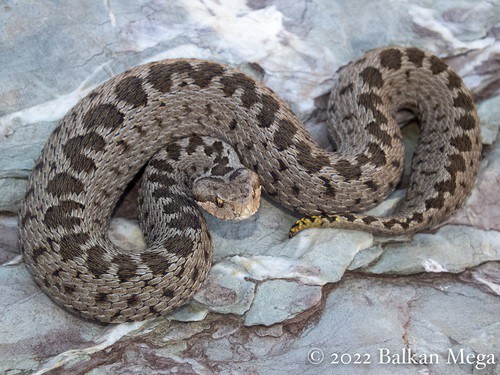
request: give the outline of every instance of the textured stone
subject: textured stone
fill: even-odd
[[[400,374],[433,373],[449,375],[460,373],[480,373],[473,365],[447,363],[450,349],[457,353],[461,350],[466,354],[494,354],[497,359],[500,352],[498,344],[498,310],[500,303],[498,298],[448,276],[441,278],[404,277],[379,279],[371,278],[347,278],[326,294],[322,303],[322,310],[317,310],[312,314],[300,314],[288,322],[267,327],[245,327],[239,319],[224,315],[210,316],[201,322],[167,324],[159,322],[144,326],[143,331],[123,338],[105,351],[96,351],[61,364],[60,373],[84,373],[92,370],[92,374],[148,371],[160,375],[171,369],[184,373],[221,374],[241,373],[270,374],[298,373],[305,374],[332,373],[346,375],[353,373],[353,366],[359,374]],[[379,350],[389,350],[393,355],[409,349],[417,355],[436,354],[438,363],[425,365],[399,364],[380,364]],[[332,364],[336,352],[340,356],[347,353],[353,362],[358,352],[364,361],[369,354],[370,364]],[[483,373],[494,374],[498,367],[489,364]],[[311,363],[318,358],[322,359],[321,363]],[[465,305],[468,313],[463,314]]]
[[[8,373],[9,369],[22,369],[29,370],[36,369],[40,363],[70,349],[77,349],[91,345],[106,328],[85,321],[70,314],[50,301],[50,300],[35,284],[23,264],[0,267],[0,300],[0,335],[2,339],[0,345],[0,373]]]
[[[208,314],[208,310],[204,308],[193,303],[185,304],[168,315],[168,318],[174,320],[182,322],[187,322],[200,321],[206,318],[207,314]]]
[[[482,140],[483,144],[490,145],[494,143],[497,138],[500,126],[500,122],[498,120],[500,117],[500,96],[498,95],[488,100],[485,101],[478,106],[478,114],[481,120],[482,128]]]
[[[1,216],[0,217],[0,265],[4,264],[13,260],[19,256],[20,252],[18,238],[17,217]]]
[[[261,325],[267,326],[286,321],[294,317],[298,314],[311,308],[318,304],[321,298],[321,288],[317,286],[302,285],[294,282],[282,280],[269,280],[259,285],[256,295],[250,310],[246,313],[244,322],[246,326]]]
[[[139,251],[145,249],[146,245],[141,231],[137,221],[135,220],[129,220],[121,218],[115,218],[111,220],[109,227],[109,237],[113,243],[120,247],[125,249]]]
[[[469,227],[451,226],[442,227],[436,234],[416,234],[410,243],[389,243],[382,245],[383,252],[376,262],[371,261],[363,271],[378,274],[397,274],[404,275],[425,272],[448,272],[457,273],[489,261],[500,261],[500,233],[496,231],[483,231]]]
[[[500,230],[500,202],[498,188],[500,185],[500,142],[496,141],[492,150],[487,150],[487,155],[480,165],[480,169],[476,186],[465,205],[454,214],[449,221],[449,223],[473,226],[485,230]]]
[[[460,274],[463,281],[473,283],[484,291],[488,293],[492,293],[500,296],[500,262],[490,262],[482,265],[470,271]]]
[[[136,65],[165,58],[186,57],[204,58],[224,62],[253,74],[287,100],[321,146],[328,147],[325,125],[328,92],[334,84],[338,68],[373,48],[390,44],[412,45],[427,49],[446,59],[464,79],[478,103],[485,151],[478,183],[466,205],[440,230],[407,238],[375,238],[362,232],[309,230],[288,241],[287,232],[296,217],[265,199],[257,216],[238,223],[227,223],[207,216],[214,243],[214,268],[193,302],[165,317],[144,323],[106,327],[81,320],[53,304],[34,283],[22,263],[15,238],[15,217],[0,217],[0,373],[144,373],[254,374],[317,373],[353,374],[480,373],[471,365],[331,365],[331,353],[375,353],[385,347],[398,352],[408,347],[419,353],[436,353],[444,360],[449,347],[470,353],[495,352],[499,361],[498,300],[498,192],[498,159],[499,19],[494,2],[482,0],[446,1],[359,1],[355,6],[346,1],[235,0],[230,2],[209,0],[62,2],[24,0],[0,4],[0,63],[6,74],[0,74],[0,212],[16,213],[25,190],[27,178],[47,138],[61,117],[95,86],[114,75]],[[109,235],[124,248],[139,249],[144,245],[135,221],[114,220]],[[309,364],[306,354],[313,348],[322,348],[326,357],[321,365]],[[403,193],[398,191],[372,212],[387,214]],[[125,199],[117,215],[133,219],[135,206]],[[405,127],[406,146],[414,146],[418,129],[413,125]],[[498,373],[498,366],[489,366],[483,373]],[[397,120],[412,122],[407,113]],[[245,322],[270,325],[245,326]],[[406,189],[407,177],[399,185]]]
[[[200,291],[195,294],[194,299],[212,311],[226,314],[230,313],[240,315],[244,314],[250,307],[254,298],[255,284],[247,279],[249,275],[244,268],[227,261],[222,261],[212,267],[207,278]]]

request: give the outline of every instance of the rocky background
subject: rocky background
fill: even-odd
[[[2,0],[0,6],[0,374],[171,374],[500,374],[500,150],[497,134],[500,122],[500,5],[498,1],[378,0],[110,0],[94,1]],[[328,147],[324,125],[326,97],[340,67],[372,48],[392,44],[422,47],[446,59],[464,79],[476,98],[482,126],[484,149],[477,186],[464,207],[439,229],[409,238],[378,239],[366,233],[337,230],[309,230],[288,241],[286,232],[296,218],[265,199],[256,217],[232,224],[207,217],[214,242],[214,265],[206,283],[191,303],[164,318],[139,323],[103,326],[77,318],[56,306],[38,289],[25,268],[17,242],[16,213],[35,160],[58,120],[82,97],[101,82],[130,67],[149,61],[177,57],[207,58],[236,66],[257,77],[288,101],[321,145]],[[132,196],[126,198],[110,228],[112,239],[124,246],[142,246],[142,238],[135,221]],[[380,364],[380,350],[400,355],[399,362],[408,362],[403,353],[413,353],[415,358],[427,358],[427,364]],[[417,135],[416,125],[405,126],[409,156]],[[397,191],[375,211],[383,214],[401,197],[402,191]]]

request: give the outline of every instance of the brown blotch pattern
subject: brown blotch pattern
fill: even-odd
[[[462,116],[456,120],[455,124],[459,127],[465,130],[469,130],[473,129],[476,125],[476,122],[475,117],[468,113]]]
[[[366,224],[371,224],[373,222],[378,221],[378,219],[372,216],[366,216],[362,218],[362,221]]]
[[[444,193],[445,192],[450,192],[448,193],[453,194],[455,193],[456,185],[455,176],[451,176],[453,177],[447,180],[441,181],[435,184],[435,189],[440,192]]]
[[[197,147],[200,146],[204,145],[204,143],[202,137],[197,135],[194,135],[189,138],[188,146],[186,148],[186,152],[190,155],[194,153],[195,152]]]
[[[459,154],[453,154],[449,156],[449,166],[445,168],[449,172],[451,176],[455,176],[457,172],[464,172],[466,169],[466,164],[464,158]]]
[[[323,167],[331,165],[328,156],[324,155],[312,155],[310,146],[303,142],[299,142],[296,146],[297,152],[297,159],[298,163],[304,167],[308,172],[312,173],[316,173],[320,171]]]
[[[379,124],[386,124],[388,123],[388,119],[387,118],[380,110],[376,109],[375,111],[371,111],[373,112],[374,120]]]
[[[448,67],[446,63],[441,59],[436,56],[431,56],[430,59],[430,68],[433,74],[438,74],[446,70],[447,70]]]
[[[107,273],[109,266],[104,257],[105,249],[100,246],[96,245],[87,250],[87,258],[86,265],[89,270],[94,276],[98,278],[103,274]]]
[[[60,197],[69,194],[81,194],[84,190],[84,184],[79,180],[65,172],[56,174],[48,183],[47,186],[47,191],[54,196]]]
[[[102,303],[108,302],[108,295],[105,293],[104,293],[100,292],[102,293],[97,293],[94,298],[95,302],[99,305],[100,304],[104,304]]]
[[[32,257],[35,263],[39,262],[38,261],[38,258],[47,252],[48,251],[44,248],[40,247],[33,249]]]
[[[215,165],[213,166],[211,171],[212,175],[217,176],[223,176],[232,171],[233,169],[234,168],[228,166],[229,160],[227,157],[217,157],[215,161]]]
[[[149,165],[153,167],[157,170],[161,172],[172,173],[174,170],[171,164],[167,161],[159,159],[152,159],[149,163]]]
[[[245,75],[241,73],[236,73],[231,76],[223,76],[220,80],[224,94],[227,96],[232,96],[239,89],[243,90],[241,94],[240,99],[242,103],[245,108],[250,108],[254,104],[258,102],[259,98],[256,93],[255,89],[255,85],[254,81]]]
[[[157,252],[149,251],[140,254],[141,261],[147,265],[155,277],[156,276],[162,276],[166,274],[167,270],[170,266],[171,262],[161,254]]]
[[[472,143],[468,135],[463,134],[465,135],[457,136],[455,137],[450,140],[450,144],[456,148],[460,151],[464,152],[465,151],[470,151],[472,148]]]
[[[219,154],[220,154],[224,151],[224,147],[222,142],[220,141],[215,141],[212,146],[215,151]]]
[[[382,51],[380,54],[380,61],[382,66],[388,69],[397,70],[401,69],[401,64],[402,54],[400,50],[396,49],[389,49]]]
[[[172,226],[183,229],[190,228],[197,230],[201,229],[202,223],[200,217],[196,214],[186,212],[186,208],[190,207],[196,212],[198,212],[198,205],[188,198],[183,196],[173,196],[169,193],[172,198],[170,202],[163,204],[162,208],[164,212],[168,214],[184,212],[177,220],[171,221],[169,225]]]
[[[353,90],[353,85],[354,84],[350,83],[349,84],[343,87],[339,90],[339,96],[341,96],[349,92],[352,92]]]
[[[112,263],[117,265],[118,268],[116,272],[121,281],[123,282],[127,281],[135,276],[137,271],[137,266],[134,262],[131,256],[124,254],[118,254],[112,259]]]
[[[284,163],[282,159],[278,159],[278,166],[279,164],[278,169],[281,173],[282,172],[288,169],[288,168],[285,163]]]
[[[69,234],[62,237],[60,243],[59,242],[60,248],[59,253],[64,260],[70,260],[77,256],[81,256],[82,254],[81,246],[90,238],[89,234],[85,233],[78,233],[74,234]]]
[[[354,222],[356,218],[355,215],[352,214],[347,212],[348,213],[343,213],[342,216],[343,217],[348,221],[350,222]]]
[[[438,192],[438,194],[436,197],[430,198],[425,201],[425,207],[427,210],[432,209],[441,209],[444,205],[444,193],[442,192]]]
[[[366,186],[374,192],[376,192],[379,188],[378,184],[371,180],[369,180],[364,183]]]
[[[189,237],[176,234],[168,238],[163,242],[163,246],[171,253],[184,258],[188,257],[194,249],[194,244],[193,240]]]
[[[190,75],[193,79],[195,84],[202,88],[202,89],[208,86],[214,78],[220,76],[224,73],[225,69],[221,65],[208,62],[204,62],[196,67],[196,69],[191,71]]]
[[[461,78],[452,70],[449,70],[448,73],[448,82],[447,84],[448,88],[453,89],[459,88],[461,87],[463,83]]]
[[[173,84],[171,77],[172,69],[170,65],[166,64],[155,64],[150,67],[148,76],[147,77],[148,82],[157,90],[163,93],[166,93],[170,91]]]
[[[124,115],[113,105],[108,103],[109,104],[99,104],[89,109],[86,113],[83,118],[83,125],[90,129],[95,129],[100,126],[110,129],[118,129],[123,123],[124,119]]]
[[[386,156],[385,151],[376,143],[372,142],[368,145],[368,149],[371,155],[370,162],[377,166],[381,166],[386,164]]]
[[[346,181],[356,180],[360,178],[362,174],[361,167],[357,164],[353,164],[347,160],[345,159],[341,159],[336,163],[334,167],[336,168],[337,173],[343,177]]]
[[[177,61],[172,63],[168,64],[168,68],[169,68],[171,72],[178,76],[189,76],[193,71],[193,69],[191,65],[188,61]]]
[[[232,119],[229,125],[229,129],[232,130],[233,130],[237,127],[237,123],[236,119]]]
[[[83,152],[86,149],[90,149],[96,151],[104,150],[106,144],[103,138],[93,131],[88,134],[77,136],[67,140],[63,147],[66,156],[70,159],[72,168],[79,172],[92,173],[96,168],[94,160],[84,155]]]
[[[179,161],[182,148],[176,143],[172,143],[168,145],[167,146],[167,153],[169,158],[175,161]]]
[[[425,57],[425,52],[417,48],[407,48],[406,51],[406,55],[408,56],[408,60],[416,66],[418,67],[422,67],[423,65],[423,61]]]
[[[279,125],[274,133],[273,137],[273,141],[279,151],[289,148],[293,142],[293,137],[298,131],[297,127],[290,121],[286,119],[284,119],[279,122]]]
[[[259,98],[257,94],[255,89],[255,85],[254,81],[245,75],[240,73],[236,73],[234,78],[239,81],[240,87],[244,88],[240,98],[244,107],[248,109],[254,104],[258,102]]]
[[[163,296],[170,300],[171,299],[175,296],[175,291],[169,288],[165,288],[164,293],[163,291]]]
[[[372,92],[369,92],[365,93],[361,93],[358,97],[358,103],[362,106],[373,111],[372,112],[376,111],[377,106],[383,104],[382,99],[380,96]]]
[[[380,127],[379,123],[375,122],[371,122],[366,125],[366,127],[367,131],[374,136],[383,143],[390,146],[392,143],[392,139],[391,135]]]
[[[336,190],[332,184],[332,181],[328,178],[321,176],[318,177],[323,181],[323,186],[324,186],[326,190],[325,193],[333,198],[334,197],[336,196]]]
[[[366,84],[371,88],[382,88],[384,84],[384,81],[381,72],[377,69],[371,66],[366,68],[360,73],[360,75],[364,82]]]
[[[259,127],[266,128],[270,127],[273,123],[275,119],[275,115],[279,109],[280,105],[278,101],[272,96],[267,94],[263,94],[261,99],[262,105],[261,112],[257,115],[258,125]]]
[[[160,185],[164,187],[168,187],[176,184],[176,180],[164,173],[160,172],[161,173],[151,173],[148,178],[148,181],[152,183],[156,182],[160,184]],[[153,197],[158,199],[164,196],[164,190],[169,191],[164,188],[160,187],[153,192]],[[159,196],[158,195],[158,194],[163,194]]]
[[[126,302],[128,306],[133,307],[134,307],[141,303],[141,301],[137,295],[133,294],[129,297],[128,297]]]
[[[230,182],[231,181],[234,180],[241,175],[241,174],[244,170],[244,168],[241,168],[234,170],[229,177]]]
[[[62,285],[63,293],[68,294],[72,294],[76,291],[76,287],[72,285],[66,284],[64,284]]]
[[[142,80],[139,78],[134,76],[130,76],[121,79],[118,83],[115,88],[115,94],[118,99],[124,101],[129,104],[135,107],[147,105],[148,98],[146,93],[142,86]]]
[[[356,162],[360,165],[364,165],[370,162],[370,157],[364,154],[361,154],[356,157]]]
[[[81,219],[77,217],[72,217],[72,211],[80,211],[84,209],[84,205],[74,201],[66,200],[62,201],[57,205],[49,207],[46,212],[44,218],[44,222],[48,227],[52,228],[56,228],[59,226],[69,229],[71,229],[81,223]]]
[[[468,95],[462,91],[460,91],[457,96],[458,97],[454,98],[454,104],[453,102],[454,107],[461,108],[466,109],[464,110],[470,111],[474,110],[474,104],[472,98]]]
[[[384,221],[382,223],[386,228],[391,229],[394,225],[399,224],[400,224],[400,221],[396,219],[392,219]]]

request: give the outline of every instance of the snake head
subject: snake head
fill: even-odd
[[[257,174],[250,170],[243,167],[234,170],[222,176],[206,176],[196,179],[193,184],[192,191],[197,203],[206,211],[219,219],[228,220],[240,220],[245,219],[253,215],[258,209],[260,204],[261,188]]]

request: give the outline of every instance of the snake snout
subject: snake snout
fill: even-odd
[[[240,168],[223,176],[208,176],[195,181],[193,185],[193,193],[199,205],[206,211],[219,219],[228,220],[242,220],[251,217],[258,209],[260,205],[261,188],[257,174],[250,170],[245,168]]]

